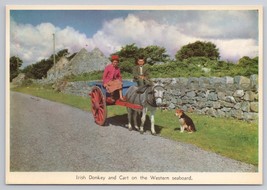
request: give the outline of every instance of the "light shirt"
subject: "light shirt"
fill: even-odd
[[[143,70],[142,66],[138,67],[140,68],[140,75],[143,75]]]

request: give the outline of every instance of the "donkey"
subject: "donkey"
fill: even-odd
[[[132,86],[127,90],[126,94],[126,98],[127,102],[140,105],[144,108],[142,110],[138,110],[130,108],[127,107],[128,115],[128,128],[131,132],[132,128],[131,122],[132,116],[133,113],[134,126],[142,135],[144,132],[144,125],[146,117],[148,111],[150,111],[151,115],[150,114],[151,126],[151,132],[154,136],[156,134],[154,124],[154,117],[157,107],[159,107],[162,105],[164,96],[165,90],[162,84],[158,82],[157,83],[149,86],[145,89],[143,93],[137,93],[138,87],[134,86]],[[142,112],[140,129],[138,128],[137,121],[137,113],[141,113]]]

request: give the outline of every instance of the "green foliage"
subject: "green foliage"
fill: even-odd
[[[48,59],[44,59],[40,61],[26,67],[22,70],[23,74],[24,72],[27,78],[38,79],[42,79],[44,76],[44,79],[47,75],[48,70],[52,67],[54,63],[53,62],[53,55],[51,55]],[[68,49],[62,49],[64,50],[60,50],[55,56],[56,62],[60,60],[60,58],[69,54]]]
[[[59,61],[61,57],[69,55],[68,49],[62,49],[64,50],[60,50],[60,51],[56,53],[55,57],[55,61],[58,62]],[[53,60],[53,55],[54,57],[53,53],[49,58],[51,60]]]
[[[124,72],[132,73],[132,70],[135,64],[135,59],[133,58],[127,58],[122,61],[120,61],[119,66],[121,71]]]
[[[233,76],[231,77],[238,76],[245,76],[249,77],[253,74],[258,74],[258,67],[257,58],[250,59],[255,61],[251,64],[245,66],[243,65],[248,63],[240,64],[235,64],[231,62],[211,60],[205,57],[192,57],[181,61],[177,60],[173,61],[169,61],[165,64],[161,64],[149,65],[150,75],[151,78],[162,78],[193,77],[216,77]],[[103,71],[98,71],[77,76],[73,76],[71,80],[79,81],[80,80],[86,81],[87,80],[102,80]],[[127,63],[127,61],[120,64],[123,79],[131,79],[133,78],[131,70],[133,66],[132,62]]]
[[[142,54],[147,58],[149,58],[148,64],[153,65],[158,62],[165,62],[169,59],[169,55],[166,54],[166,50],[165,48],[154,45],[150,46],[148,46],[144,48],[140,48],[139,50],[140,54]]]
[[[11,83],[13,79],[18,76],[19,72],[20,72],[19,68],[21,67],[23,62],[20,58],[16,56],[12,56],[10,59],[10,81]]]
[[[95,80],[102,80],[103,71],[95,71],[88,73],[84,73],[80,75],[76,76],[74,75],[68,76],[67,75],[64,79],[68,81],[80,81]]]
[[[239,58],[238,65],[238,66],[243,68],[245,75],[249,75],[253,74],[258,73],[258,57],[256,57],[252,59],[246,56],[245,56],[240,59]]]
[[[141,55],[145,57],[145,59],[149,59],[148,64],[153,65],[158,62],[167,62],[165,61],[169,60],[169,55],[166,54],[166,50],[165,48],[154,45],[145,47],[146,48],[141,48],[137,47],[134,43],[125,46],[121,48],[121,50],[113,54],[118,54],[120,58],[120,68],[122,72],[127,72],[131,73],[132,71],[132,69],[136,62],[136,59]]]
[[[34,82],[30,79],[26,79],[22,81],[22,85],[20,85],[26,87],[32,85],[33,83]]]
[[[139,52],[139,48],[133,43],[134,44],[127,45],[122,47],[121,50],[116,53],[117,54],[119,55],[120,59],[120,61],[124,61],[128,58],[137,58]]]
[[[53,60],[50,59],[46,60],[44,59],[39,62],[35,63],[37,64],[30,65],[26,67],[25,68],[22,72],[24,72],[27,78],[40,79],[47,76],[47,72],[53,65]]]
[[[193,43],[190,43],[184,46],[177,52],[175,56],[177,60],[181,60],[187,59],[193,57],[206,57],[212,60],[218,60],[220,57],[218,48],[216,48],[216,45],[210,42],[205,42],[197,41]]]

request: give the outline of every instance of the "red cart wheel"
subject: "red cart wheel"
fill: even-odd
[[[94,86],[91,91],[91,97],[92,113],[96,124],[103,126],[105,122],[106,121],[107,113],[106,103],[106,99],[102,92],[100,88],[96,86]]]

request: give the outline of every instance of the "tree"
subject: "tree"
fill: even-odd
[[[240,70],[242,69],[243,71],[245,76],[250,76],[250,75],[258,73],[258,57],[256,57],[252,59],[250,58],[251,57],[245,56],[240,59],[239,60],[237,65],[240,69]]]
[[[197,41],[193,43],[190,43],[184,46],[178,51],[177,52],[175,56],[176,59],[182,61],[182,60],[187,59],[191,57],[206,57],[212,60],[218,60],[220,57],[218,48],[216,48],[216,45],[210,42],[205,42]]]
[[[10,81],[11,83],[13,79],[18,76],[19,72],[20,72],[19,68],[21,67],[23,62],[20,58],[16,56],[12,56],[10,59]]]
[[[144,48],[141,48],[139,51],[141,55],[142,53],[145,57],[151,59],[147,62],[152,65],[158,62],[166,62],[168,60],[169,56],[169,55],[166,54],[166,49],[163,47],[161,47],[154,45],[150,46],[148,46]]]
[[[117,52],[117,53],[122,61],[125,59],[130,58],[136,58],[138,55],[139,49],[135,44],[135,43],[131,44],[130,44],[122,47],[121,50]]]
[[[137,58],[141,55],[142,55],[148,60],[149,58],[148,64],[152,65],[158,62],[165,62],[169,59],[169,55],[166,54],[166,50],[164,47],[160,47],[155,45],[148,46],[144,48],[141,48],[137,47],[135,43],[131,44],[129,44],[125,46],[122,47],[121,50],[113,54],[118,54],[120,58],[120,65],[121,71],[126,72],[131,72],[132,70],[132,68],[135,64]]]
[[[30,65],[24,68],[22,72],[25,73],[25,74],[27,78],[40,79],[45,78],[49,69],[52,68],[53,64],[53,53],[48,59],[44,59],[40,61],[35,63],[35,64]],[[55,57],[56,58],[56,62],[60,60],[60,58],[64,56],[69,54],[68,49],[63,49],[58,52]]]
[[[40,79],[47,76],[47,72],[53,65],[53,60],[49,59],[46,60],[44,59],[32,65],[30,65],[24,68],[23,72],[24,72],[27,78]]]
[[[250,66],[252,64],[258,64],[258,57],[256,57],[252,59],[247,56],[243,56],[243,57],[239,59],[238,64],[239,65],[246,66]]]

